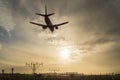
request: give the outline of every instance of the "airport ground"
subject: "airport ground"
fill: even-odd
[[[0,74],[0,80],[120,80],[120,74],[107,74],[101,75],[103,74],[99,75],[91,75],[77,74],[65,74],[67,73],[61,74],[52,73],[38,74],[33,74],[35,75],[29,74],[22,74],[16,73],[18,74]]]

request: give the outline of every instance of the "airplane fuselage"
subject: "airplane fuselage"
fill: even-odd
[[[47,16],[45,16],[45,22],[48,28],[49,28],[53,33],[54,29],[53,25],[49,17]]]

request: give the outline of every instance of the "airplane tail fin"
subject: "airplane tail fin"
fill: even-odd
[[[47,7],[47,1],[45,0],[45,15],[48,16],[54,15],[55,13],[48,14],[47,10],[48,12]]]
[[[35,13],[36,15],[43,16],[44,17],[48,15],[47,12],[47,5],[46,0],[44,0],[45,2],[45,14]]]
[[[45,15],[47,15],[47,4],[46,0],[45,1]]]
[[[46,0],[45,1],[45,14],[35,13],[37,15],[44,16],[42,17],[54,15],[55,13],[48,14],[47,9],[47,4]]]

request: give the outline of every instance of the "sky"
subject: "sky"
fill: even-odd
[[[28,22],[32,21],[40,23],[45,24],[44,19],[43,17],[34,14],[37,13],[44,13],[44,0],[0,0],[0,69],[5,69],[5,72],[10,72],[11,67],[15,67],[15,72],[26,73],[31,73],[31,69],[27,66],[24,64],[29,63],[34,63],[38,62],[39,63],[43,62],[45,66],[41,67],[41,65],[37,70],[38,73],[43,72],[52,72],[53,70],[57,70],[57,72],[67,72],[92,73],[96,73],[94,74],[103,73],[109,73],[113,72],[118,73],[120,72],[119,66],[120,68],[120,36],[119,38],[120,32],[120,14],[120,0],[47,0],[48,13],[52,13],[55,12],[55,15],[49,17],[53,23],[54,24],[69,21],[69,24],[64,25],[59,27],[60,28],[53,33],[51,33],[48,29],[44,30],[39,26],[33,25]]]

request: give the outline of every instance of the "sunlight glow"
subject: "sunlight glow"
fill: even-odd
[[[61,57],[64,59],[69,59],[70,53],[68,49],[65,49],[61,51]]]

